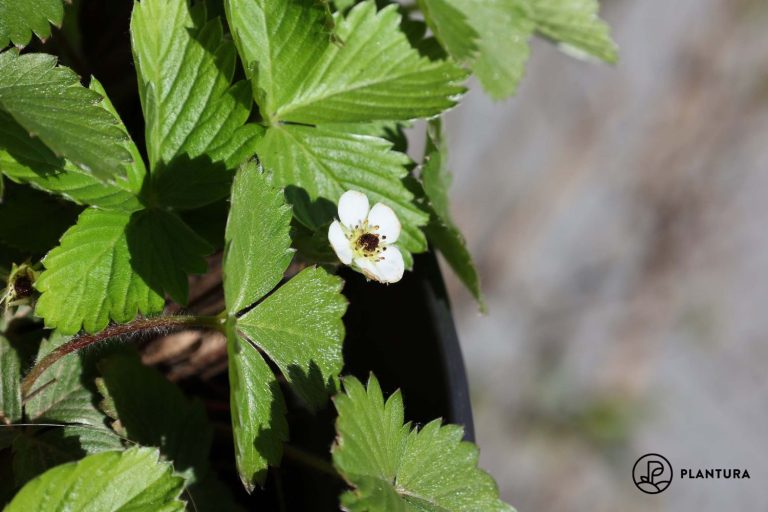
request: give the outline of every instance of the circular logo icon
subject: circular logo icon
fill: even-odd
[[[637,488],[643,492],[649,494],[657,494],[662,492],[670,485],[673,475],[673,470],[669,461],[661,455],[652,453],[644,455],[637,460],[633,468],[633,480]]]

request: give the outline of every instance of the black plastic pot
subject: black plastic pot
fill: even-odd
[[[464,425],[466,440],[474,440],[473,422],[466,373],[445,287],[435,254],[429,253],[416,257],[414,271],[407,274],[399,284],[391,286],[383,286],[367,282],[358,274],[348,271],[343,276],[347,282],[344,292],[350,300],[350,308],[345,318],[348,334],[344,352],[347,372],[355,375],[363,381],[371,370],[376,374],[386,394],[401,388],[405,399],[407,419],[422,424],[440,416],[447,422]]]

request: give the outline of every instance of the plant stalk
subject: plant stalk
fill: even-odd
[[[34,384],[43,373],[61,358],[86,347],[102,342],[108,339],[135,334],[150,330],[157,330],[191,328],[206,329],[223,331],[223,321],[215,317],[193,316],[165,316],[152,318],[139,319],[129,323],[111,325],[97,333],[77,336],[54,350],[37,363],[22,381],[21,388],[22,399],[26,400]]]

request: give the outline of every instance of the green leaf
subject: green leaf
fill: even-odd
[[[0,206],[0,240],[10,246],[30,254],[41,255],[56,245],[60,237],[76,220],[82,208],[47,194],[33,190],[29,187],[10,185]]]
[[[133,354],[115,354],[99,362],[98,367],[102,376],[101,388],[106,390],[113,405],[115,416],[128,438],[144,446],[153,446],[159,448],[164,457],[173,462],[175,470],[191,482],[197,481],[208,471],[208,459],[212,438],[212,429],[208,421],[205,409],[200,401],[187,399],[178,386],[170,382],[157,370],[144,366],[137,355]]]
[[[574,49],[581,53],[588,54],[609,63],[615,63],[618,59],[617,47],[611,38],[609,26],[598,17],[599,7],[598,0],[528,0],[531,8],[531,18],[536,23],[537,31],[545,36],[563,43],[567,48]]]
[[[326,271],[318,268],[307,268],[269,296],[257,306],[237,319],[237,328],[244,334],[274,362],[303,399],[311,406],[319,407],[337,387],[336,379],[343,367],[342,344],[344,337],[344,325],[341,319],[346,310],[347,302],[341,294],[342,282],[338,277],[329,275]]]
[[[278,284],[291,261],[293,252],[290,248],[290,227],[291,211],[284,201],[282,193],[272,188],[260,167],[252,162],[242,167],[237,174],[232,189],[231,208],[225,233],[226,247],[223,266],[224,274],[224,291],[228,311],[233,315],[261,298]]]
[[[14,479],[17,486],[21,486],[54,466],[78,460],[86,455],[108,451],[124,449],[121,438],[104,427],[97,427],[77,425],[50,428],[46,427],[38,427],[37,431],[27,430],[15,437],[13,444],[13,465]]]
[[[213,250],[209,244],[195,233],[176,215],[165,210],[151,209],[133,214],[126,232],[133,270],[142,277],[148,286],[159,294],[166,293],[179,304],[186,304],[188,296],[188,274],[204,274],[208,267],[205,257]]]
[[[226,0],[224,3],[228,21],[245,69],[254,86],[254,93],[263,117],[270,121],[278,108],[293,101],[297,89],[303,80],[311,73],[331,42],[333,24],[327,6],[313,0],[291,0],[276,2],[268,0]]]
[[[92,209],[87,209],[80,216],[77,223],[62,236],[60,245],[47,254],[43,261],[45,268],[36,283],[36,288],[43,293],[37,302],[36,314],[44,318],[48,327],[57,328],[64,334],[74,334],[82,327],[89,332],[95,332],[104,328],[110,319],[119,323],[130,321],[139,313],[147,315],[161,311],[164,305],[164,292],[182,304],[186,302],[187,289],[186,272],[204,272],[208,266],[202,256],[208,252],[209,246],[172,213],[161,210],[145,210],[132,214]]]
[[[340,319],[346,308],[346,301],[340,293],[341,281],[319,269],[306,269],[283,286],[264,298],[280,281],[291,260],[289,229],[291,217],[281,192],[273,188],[257,165],[249,164],[239,170],[233,185],[231,209],[226,232],[227,243],[224,259],[224,279],[225,297],[230,319],[228,326],[228,346],[232,417],[239,474],[246,488],[251,491],[256,483],[263,483],[268,465],[277,465],[282,455],[282,443],[287,437],[284,400],[275,377],[259,351],[236,332],[239,328],[279,367],[289,382],[310,405],[318,405],[335,384],[338,373],[342,367],[341,346],[344,330]]]
[[[20,125],[7,113],[0,111],[0,171],[14,182],[29,184],[36,188],[58,194],[76,203],[98,206],[102,208],[132,211],[143,207],[132,189],[126,179],[116,178],[113,182],[105,183],[84,171],[68,160],[58,157],[38,138],[30,137],[24,128]],[[134,168],[143,169],[143,163],[137,163],[128,167],[129,170]],[[139,158],[133,162],[142,162]]]
[[[10,423],[19,420],[22,414],[20,387],[21,360],[16,350],[8,339],[0,333],[0,424]],[[0,430],[4,427],[0,426]]]
[[[102,208],[134,211],[143,208],[137,194],[141,192],[146,172],[143,160],[134,142],[128,137],[123,143],[123,147],[131,154],[132,162],[126,166],[126,177],[117,176],[110,183],[104,183],[66,159],[58,157],[38,138],[33,137],[7,113],[0,111],[0,170],[16,183],[27,183],[36,188],[55,193],[77,203],[98,206]],[[101,95],[104,99],[99,105],[117,119],[121,130],[126,130],[101,84],[93,77],[89,88]]]
[[[466,14],[470,23],[480,35],[478,41],[479,53],[473,66],[473,70],[488,94],[495,99],[501,99],[512,95],[523,76],[530,51],[529,40],[533,33],[536,24],[530,20],[527,0],[489,0],[479,3],[469,0],[450,0],[459,9]]]
[[[45,39],[51,35],[50,23],[60,26],[64,15],[62,0],[37,0],[33,1],[23,0],[0,0],[0,48],[6,47],[10,42],[19,47],[25,46],[31,41],[33,31],[39,39]]]
[[[112,451],[88,456],[80,461],[66,464],[53,468],[24,486],[7,507],[5,512],[25,512],[33,510],[40,512],[59,510],[76,510],[80,512],[106,512],[122,510],[136,512],[167,512],[184,510],[184,502],[178,500],[184,480],[173,475],[171,466],[158,460],[158,450],[143,448],[133,448],[122,452]]]
[[[285,416],[286,406],[276,378],[258,351],[246,341],[242,340],[234,331],[234,326],[230,324],[227,331],[227,348],[229,364],[230,401],[237,467],[242,482],[248,493],[252,492],[256,484],[263,484],[268,466],[278,466],[282,457],[282,443],[288,439],[288,426]]]
[[[451,4],[451,0],[418,0],[418,4],[430,29],[446,51],[458,62],[467,62],[473,58],[477,50],[476,41],[479,37],[476,31],[470,26],[466,17],[461,11]]]
[[[254,144],[264,130],[258,126],[245,124],[251,111],[252,99],[248,82],[231,85],[235,67],[236,51],[231,41],[224,39],[220,19],[208,20],[203,2],[191,8],[186,0],[143,0],[135,5],[131,21],[132,41],[146,126],[146,138],[150,162],[153,169],[153,193],[158,203],[175,207],[194,208],[227,196],[234,168],[254,154]]]
[[[485,311],[485,305],[477,271],[463,236],[452,220],[450,212],[448,194],[452,177],[447,168],[447,155],[440,121],[432,121],[429,126],[424,166],[421,175],[424,191],[432,209],[431,221],[425,229],[428,239],[443,255],[456,274],[477,301],[481,311]]]
[[[106,418],[95,405],[94,394],[82,384],[89,373],[83,363],[83,356],[77,353],[71,353],[58,360],[38,379],[36,387],[31,390],[25,405],[25,413],[29,420],[39,422],[76,423],[104,427]],[[69,339],[59,333],[56,333],[41,343],[37,357],[39,361]]]
[[[110,319],[120,323],[132,320],[138,313],[149,314],[161,311],[164,305],[163,296],[151,289],[145,280],[132,269],[126,232],[131,216],[126,213],[87,209],[80,216],[77,223],[63,235],[59,246],[50,251],[43,261],[45,268],[36,282],[36,287],[42,294],[37,302],[36,314],[45,319],[46,327],[57,328],[64,334],[74,334],[82,327],[88,332],[95,332],[104,328]]]
[[[95,177],[103,181],[109,181],[126,174],[125,165],[131,161],[131,156],[124,146],[127,135],[120,127],[119,120],[106,109],[98,104],[104,99],[98,92],[82,87],[76,74],[66,67],[56,65],[56,57],[37,53],[19,55],[14,49],[0,53],[0,109],[8,113],[31,134],[37,137],[56,153],[70,160]]]
[[[293,125],[271,126],[257,148],[265,167],[273,172],[276,184],[286,187],[286,194],[294,206],[294,213],[302,223],[315,230],[328,225],[336,215],[336,203],[345,191],[352,189],[365,193],[373,203],[382,202],[393,208],[404,227],[398,245],[407,252],[423,252],[426,248],[426,241],[419,227],[427,222],[428,216],[414,205],[414,197],[401,180],[409,173],[405,167],[410,161],[406,155],[391,150],[392,144],[387,140],[373,136],[353,134],[322,126],[312,127]]]
[[[420,429],[411,429],[410,424],[403,424],[403,401],[399,390],[385,402],[378,381],[371,375],[366,389],[355,377],[347,377],[344,381],[345,393],[336,396],[335,403],[338,413],[336,442],[332,449],[334,465],[355,489],[341,496],[345,510],[360,512],[432,511],[436,512],[509,511],[514,510],[499,499],[497,486],[491,477],[477,467],[478,449],[471,443],[462,441],[463,429],[456,425],[441,425],[441,420],[434,420]]]
[[[253,78],[262,115],[273,124],[278,120],[312,124],[331,122],[356,122],[378,120],[401,120],[433,116],[453,106],[464,89],[460,84],[466,77],[466,73],[451,61],[432,61],[419,55],[399,28],[400,18],[396,6],[389,6],[377,13],[373,1],[359,3],[344,17],[337,15],[334,37],[327,35],[327,23],[321,9],[310,10],[305,2],[279,2],[264,9],[262,0],[228,0],[228,20],[236,35],[241,56],[246,68],[255,64]],[[299,26],[295,39],[292,31]]]

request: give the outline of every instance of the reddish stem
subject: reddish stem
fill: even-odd
[[[215,317],[183,316],[166,316],[153,318],[139,319],[129,323],[112,325],[97,333],[77,336],[54,350],[37,363],[22,381],[21,389],[22,397],[26,399],[37,379],[50,367],[57,361],[68,354],[75,352],[86,347],[106,340],[153,329],[192,328],[223,330],[223,325],[219,319]]]

